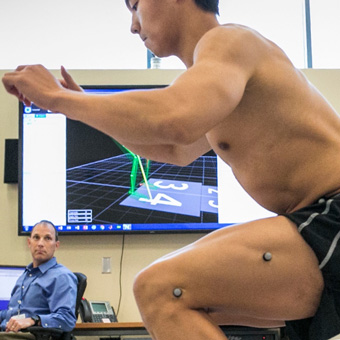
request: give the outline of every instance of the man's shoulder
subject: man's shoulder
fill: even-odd
[[[229,23],[214,27],[203,35],[201,40],[213,40],[218,39],[226,40],[229,42],[234,42],[240,40],[247,39],[256,40],[260,39],[266,41],[268,40],[258,32],[250,27],[238,24],[233,23]]]
[[[57,276],[69,276],[74,278],[75,280],[76,278],[76,277],[74,273],[68,268],[64,265],[56,262],[55,265],[51,266],[50,269],[46,271],[47,276],[48,275]]]
[[[196,56],[202,52],[205,54],[229,58],[246,58],[247,62],[249,58],[254,61],[258,55],[259,59],[279,49],[274,43],[252,28],[243,25],[235,24],[227,24],[214,27],[202,36],[196,47],[195,54]]]
[[[230,76],[229,71],[234,73],[236,69],[243,72],[243,76],[249,79],[254,77],[258,70],[265,70],[270,68],[266,66],[269,62],[272,63],[278,60],[289,60],[283,52],[277,45],[256,31],[249,27],[237,24],[218,25],[210,30],[201,38],[196,47],[194,55],[194,64],[196,64],[204,62],[218,68],[221,73],[223,69],[225,73],[225,79]]]
[[[68,282],[68,284],[77,284],[78,280],[75,274],[69,269],[65,266],[61,264],[58,263],[57,265],[52,268],[46,273],[49,279],[52,280],[56,280],[60,283],[64,282]]]
[[[62,264],[59,264],[59,262],[56,266],[56,270],[57,270],[62,274],[66,274],[76,277],[74,273],[68,268]]]

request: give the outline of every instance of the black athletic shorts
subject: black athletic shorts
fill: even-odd
[[[301,235],[314,251],[319,261],[319,266],[323,274],[325,285],[317,312],[312,318],[302,320],[286,321],[286,330],[290,340],[327,340],[340,333],[340,193],[330,198],[322,198],[313,204],[292,213],[282,215],[288,218],[296,224]]]

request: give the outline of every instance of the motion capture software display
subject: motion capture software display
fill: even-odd
[[[1,265],[0,268],[0,310],[2,310],[7,309],[11,294],[17,280],[23,272],[24,272],[25,268],[24,266],[9,266]]]
[[[186,167],[181,167],[147,160],[135,154],[108,136],[78,121],[66,119],[64,115],[43,110],[34,105],[27,107],[20,104],[20,140],[19,223],[19,235],[26,235],[36,222],[42,219],[51,220],[57,227],[60,233],[71,234],[112,233],[126,233],[191,232],[210,231],[224,226],[273,215],[258,205],[247,195],[236,181],[230,169],[212,152],[205,154]],[[149,90],[149,86],[104,86],[90,87],[84,87],[86,92],[104,95],[138,89]]]

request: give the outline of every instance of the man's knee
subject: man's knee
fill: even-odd
[[[153,265],[146,268],[139,272],[135,278],[133,289],[135,297],[138,302],[143,302],[143,300],[147,299],[149,300],[150,298],[155,299],[159,298],[165,294],[166,278],[161,272],[162,271],[159,265]]]
[[[133,289],[137,304],[140,310],[143,314],[160,313],[164,310],[171,310],[171,306],[182,300],[183,291],[182,288],[176,285],[176,275],[171,275],[166,265],[162,263],[157,263],[151,266],[150,266],[138,273],[135,279]],[[163,307],[167,306],[167,308]]]

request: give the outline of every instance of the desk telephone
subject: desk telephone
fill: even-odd
[[[106,322],[110,323],[111,322],[118,322],[113,308],[108,301],[89,301],[83,298],[80,305],[80,310],[79,310],[82,322],[92,322],[97,323]]]

